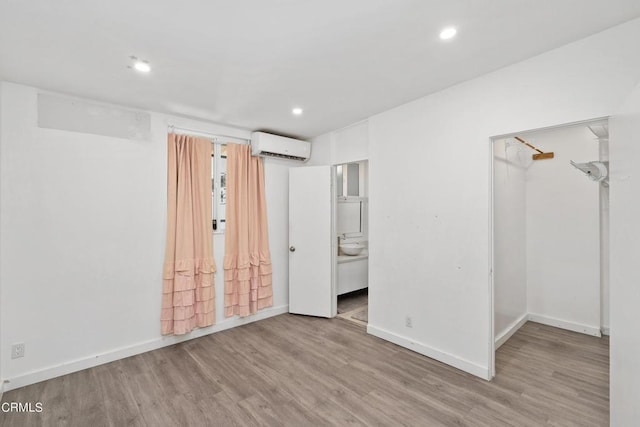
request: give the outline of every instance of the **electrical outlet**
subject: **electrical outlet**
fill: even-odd
[[[14,359],[20,358],[24,357],[25,353],[25,344],[23,343],[19,343],[12,345],[11,354],[11,358]]]
[[[407,316],[405,320],[406,327],[411,328],[412,328],[412,318],[409,316]]]

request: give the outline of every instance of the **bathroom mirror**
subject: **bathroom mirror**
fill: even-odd
[[[350,163],[346,164],[336,166],[337,176],[337,193],[338,197],[351,196],[360,196],[360,165],[357,163]]]
[[[337,204],[337,220],[336,224],[337,234],[342,235],[347,238],[352,237],[359,237],[363,235],[363,201],[359,200],[339,200]]]

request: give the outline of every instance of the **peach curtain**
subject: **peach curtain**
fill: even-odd
[[[249,145],[227,144],[227,194],[224,265],[225,287],[225,317],[236,315],[243,317],[253,314],[258,310],[272,305],[272,272],[268,238],[263,159],[258,157],[252,157]]]
[[[184,334],[196,328],[213,325],[215,321],[215,301],[214,282],[215,262],[213,257],[212,226],[211,160],[212,150],[211,141],[207,139],[169,133],[168,138],[168,196],[167,232],[163,276],[163,291],[161,321],[162,334]]]

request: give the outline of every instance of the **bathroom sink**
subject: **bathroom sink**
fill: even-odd
[[[343,254],[346,255],[352,256],[359,255],[365,247],[365,246],[360,243],[343,243],[339,245],[339,246]]]

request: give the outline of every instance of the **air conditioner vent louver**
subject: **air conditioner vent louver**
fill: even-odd
[[[253,132],[251,138],[252,155],[299,161],[307,161],[311,153],[311,143],[304,141],[261,132]]]
[[[305,161],[308,159],[307,158],[278,153],[271,152],[265,151],[260,151],[258,154],[259,156],[279,158],[291,160]]]

